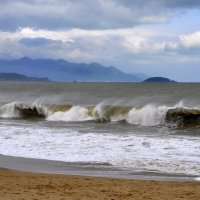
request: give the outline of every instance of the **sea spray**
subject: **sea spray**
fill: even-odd
[[[183,106],[183,103],[181,102],[173,106],[169,106],[163,105],[158,106],[150,104],[148,104],[142,107],[140,106],[115,105],[110,104],[100,103],[95,106],[85,106],[65,104],[58,105],[54,104],[41,104],[35,103],[29,104],[17,102],[10,103],[5,103],[0,105],[0,117],[3,118],[40,119],[41,118],[48,121],[77,121],[77,122],[90,120],[105,123],[105,122],[114,121],[116,122],[121,121],[125,121],[130,124],[138,125],[143,126],[159,126],[157,125],[175,127],[196,126],[200,126],[200,110]]]
[[[132,107],[130,106],[116,105],[117,104],[113,105],[112,104],[108,105],[100,103],[94,108],[92,116],[93,116],[94,120],[103,121],[101,122],[112,121],[121,121],[126,119],[126,116],[131,109]]]
[[[195,180],[196,181],[200,182],[200,177],[196,177]]]
[[[88,109],[80,106],[73,106],[72,108],[65,112],[61,112],[61,111],[56,112],[51,115],[50,114],[47,118],[47,120],[54,121],[87,121],[92,119],[88,114]]]
[[[158,107],[151,105],[146,105],[140,109],[134,108],[131,109],[128,114],[126,120],[127,122],[132,124],[146,126],[152,126],[159,125],[163,124],[165,120],[165,116],[169,107],[165,106],[158,106]]]
[[[7,104],[1,105],[0,110],[0,117],[3,118],[18,118],[20,117],[20,113],[16,108],[16,106],[17,102],[11,102],[13,103],[9,103]]]

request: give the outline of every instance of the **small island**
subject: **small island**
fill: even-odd
[[[149,78],[143,81],[143,82],[152,83],[176,83],[176,81],[168,79],[169,78],[159,77],[153,77]]]

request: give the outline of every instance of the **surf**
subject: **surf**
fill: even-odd
[[[194,126],[200,125],[200,109],[181,106],[177,105],[173,106],[169,106],[163,105],[158,106],[150,104],[143,106],[110,105],[101,103],[94,106],[85,106],[65,104],[36,104],[38,103],[29,104],[18,102],[13,102],[9,103],[1,103],[0,108],[0,118],[29,119],[41,119],[49,121],[73,121],[77,122],[84,121],[95,121],[104,123],[112,121],[115,122],[124,121],[130,124],[144,126],[166,126],[175,125],[179,127]]]

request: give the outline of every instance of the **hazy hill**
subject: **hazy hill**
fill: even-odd
[[[176,82],[176,81],[168,79],[169,78],[159,77],[153,77],[149,78],[143,81],[146,82],[162,82],[165,83],[163,82],[167,83],[172,82]]]
[[[143,81],[149,78],[150,77],[146,74],[142,73],[133,73],[132,75],[136,76],[137,77],[142,81]]]
[[[61,59],[57,60],[47,59],[40,59],[34,60],[27,57],[24,57],[18,60],[0,60],[0,72],[12,73],[16,73],[23,74],[27,76],[38,77],[47,77],[53,81],[59,81],[66,82],[70,81],[91,82],[134,82],[141,81],[141,79],[133,75],[125,73],[121,71],[114,67],[105,67],[97,63],[86,64],[82,63],[71,63]]]
[[[30,77],[25,76],[20,74],[14,73],[0,73],[0,81],[35,81],[42,82],[46,82],[51,81],[47,78],[44,78]]]

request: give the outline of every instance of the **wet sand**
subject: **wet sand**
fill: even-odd
[[[5,200],[39,200],[43,199],[56,200],[83,200],[92,199],[99,200],[103,199],[118,200],[127,199],[142,200],[146,199],[159,200],[163,199],[168,200],[200,200],[200,183],[196,182],[168,182],[145,180],[131,180],[121,179],[89,177],[66,175],[59,175],[25,172],[21,172],[4,169],[0,169],[0,199]]]
[[[169,174],[149,172],[140,171],[140,172],[135,171],[124,170],[110,166],[104,165],[100,165],[77,163],[73,163],[58,161],[38,159],[9,156],[1,155],[0,153],[0,168],[10,169],[13,170],[27,172],[43,173],[54,174],[65,174],[69,175],[90,176],[98,177],[117,178],[125,179],[142,180],[147,180],[170,181],[178,181],[178,182],[194,181],[196,177],[194,176],[189,176],[173,174]]]
[[[0,200],[41,200],[45,199],[54,200],[85,200],[89,199],[94,200],[108,199],[113,200],[131,199],[132,200],[162,200],[191,200],[200,200],[200,182],[194,182],[194,178],[174,177],[160,175],[156,176],[142,174],[140,175],[132,174],[125,174],[121,171],[116,171],[113,169],[106,169],[87,167],[82,167],[81,166],[63,162],[23,158],[0,155]],[[97,177],[98,176],[104,176],[108,178]],[[147,180],[152,178],[157,180]],[[171,182],[165,180],[173,180]],[[107,177],[115,177],[113,178],[109,178]],[[135,180],[137,179],[143,179],[141,180]]]

